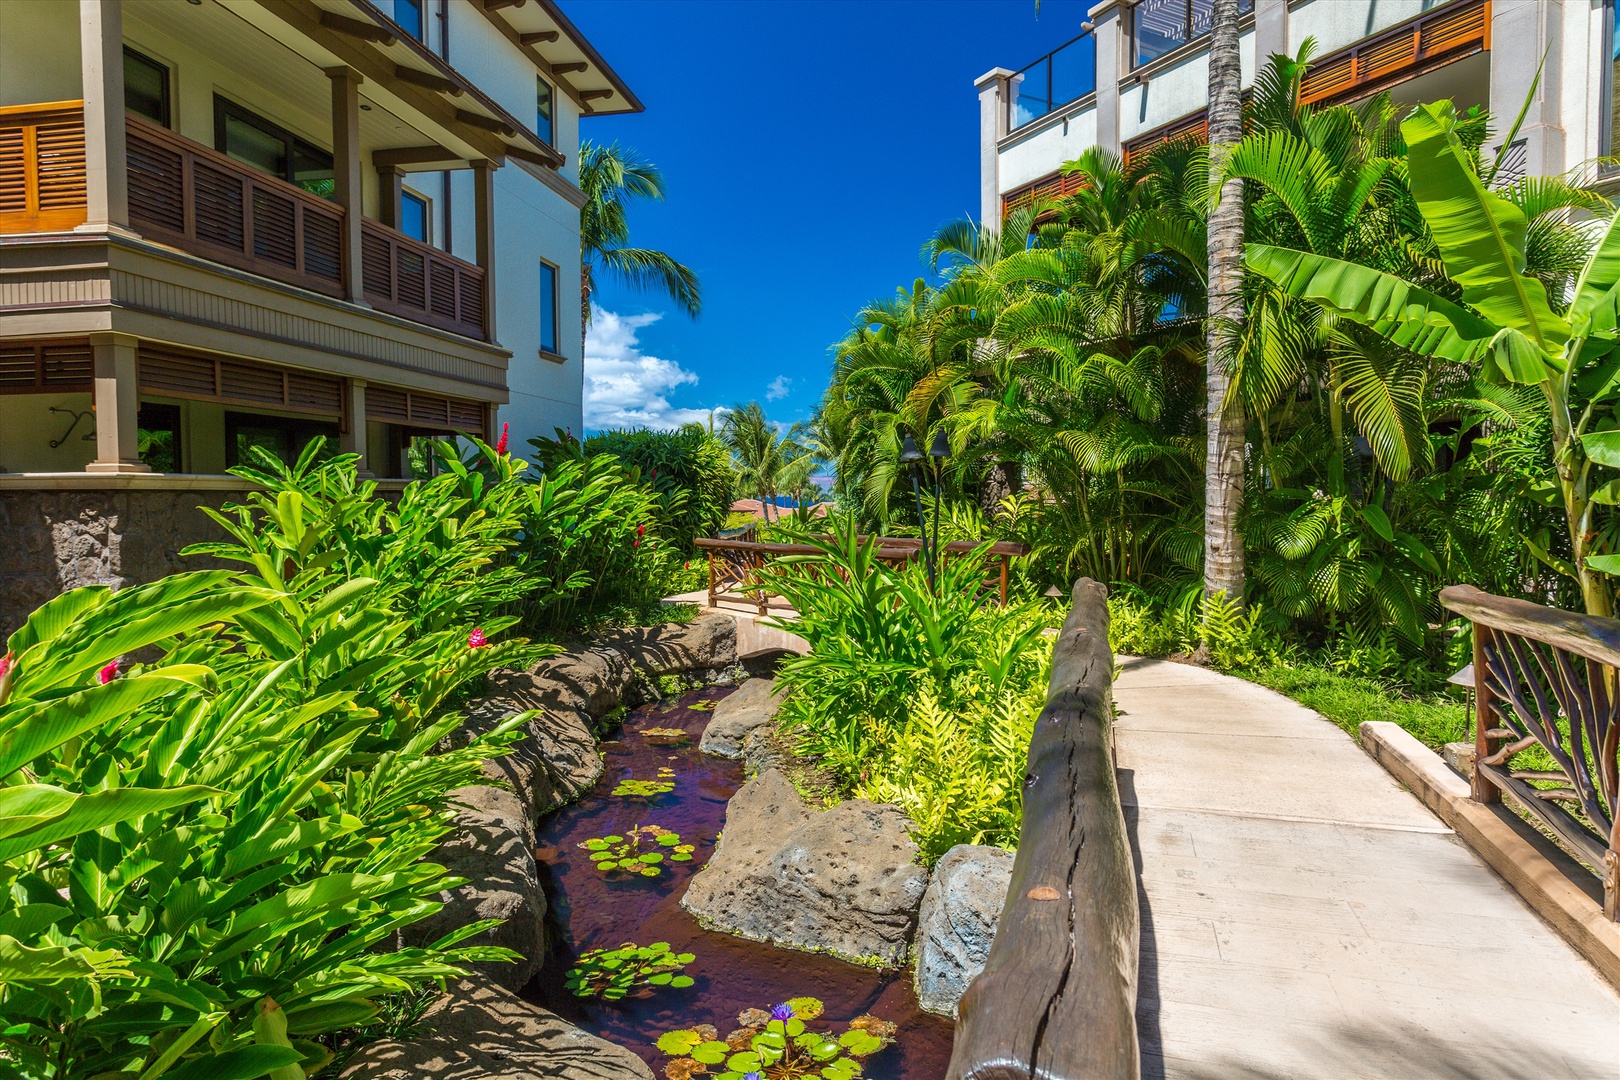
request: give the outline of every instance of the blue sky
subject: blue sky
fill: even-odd
[[[1087,4],[1077,0],[1043,0],[1038,19],[1033,0],[932,0],[707,2],[703,0],[563,0],[564,10],[645,103],[645,114],[584,120],[581,137],[634,147],[665,170],[668,202],[640,204],[631,213],[633,243],[664,249],[700,272],[705,312],[694,322],[655,297],[608,283],[597,292],[602,309],[587,350],[587,426],[609,426],[637,419],[666,423],[706,414],[709,408],[760,399],[774,420],[806,419],[813,412],[830,374],[829,346],[843,335],[859,306],[911,283],[923,270],[917,252],[934,227],[978,209],[978,112],[973,80],[996,65],[1017,69],[1078,34]]]

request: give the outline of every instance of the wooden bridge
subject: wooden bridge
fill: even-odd
[[[1523,891],[1518,893],[1476,851],[1337,727],[1297,703],[1240,679],[1173,662],[1121,658],[1115,678],[1103,589],[1083,580],[1056,648],[1050,697],[1031,745],[1024,827],[1007,904],[988,964],[962,1001],[949,1080],[1175,1077],[1238,1080],[1389,1078],[1620,1078],[1620,996],[1569,941],[1578,941],[1615,978],[1620,971],[1613,894],[1594,872],[1614,865],[1619,650],[1612,655],[1591,644],[1620,642],[1620,622],[1586,620],[1477,594],[1447,591],[1446,602],[1484,627],[1476,669],[1488,672],[1479,734],[1483,780],[1471,801],[1459,778],[1424,798],[1465,802],[1452,816]],[[1598,865],[1583,869],[1491,798],[1503,787],[1519,798],[1574,808],[1556,822]],[[1554,770],[1515,769],[1511,758],[1539,744],[1560,765]],[[1560,924],[1571,940],[1537,916],[1527,899]]]

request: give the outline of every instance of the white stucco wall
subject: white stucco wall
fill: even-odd
[[[51,448],[50,441],[63,438],[74,418],[66,413],[50,413],[51,406],[83,413],[92,407],[89,393],[43,394],[0,395],[0,472],[58,472],[81,471],[94,457],[96,442],[83,440],[83,436],[95,430],[93,417],[82,418],[61,447]],[[0,9],[6,6],[5,0],[0,0]]]
[[[1000,193],[1005,193],[1050,174],[1063,163],[1077,158],[1081,152],[1097,142],[1096,106],[1089,106],[1064,121],[1041,127],[1032,134],[1001,150],[998,176]]]
[[[1290,53],[1296,53],[1306,37],[1315,37],[1317,46],[1314,54],[1320,58],[1441,5],[1445,0],[1310,0],[1289,12]]]
[[[1207,104],[1209,75],[1207,51],[1202,51],[1171,67],[1152,73],[1147,85],[1134,83],[1120,90],[1120,139],[1125,142],[1203,109]],[[1252,85],[1255,72],[1254,32],[1250,29],[1239,36],[1243,87]]]
[[[0,0],[0,106],[81,99],[80,60],[77,4],[64,3],[60,0]]]

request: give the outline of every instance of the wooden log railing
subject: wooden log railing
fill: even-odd
[[[1082,578],[1073,590],[1073,606],[1055,646],[1047,703],[1030,742],[1021,833],[1007,898],[984,970],[969,986],[959,1006],[955,1040],[946,1080],[1137,1080],[1141,1074],[1136,1012],[1140,920],[1134,868],[1116,780],[1112,742],[1112,667],[1105,588]]]
[[[712,608],[722,599],[740,596],[756,606],[761,616],[768,612],[768,591],[761,576],[770,561],[781,557],[823,554],[822,549],[811,545],[786,543],[764,543],[727,538],[697,538],[694,545],[707,553],[709,568],[708,602]],[[1029,545],[1001,540],[988,546],[987,557],[988,584],[993,587],[1003,607],[1008,603],[1011,559],[1029,554]],[[916,538],[878,537],[876,555],[882,561],[895,566],[919,558],[922,542]],[[943,557],[960,557],[971,553],[986,545],[958,540],[943,546]]]
[[[1526,601],[1490,595],[1470,586],[1451,586],[1440,593],[1441,604],[1474,624],[1475,752],[1473,799],[1483,803],[1497,802],[1504,791],[1593,867],[1602,876],[1605,917],[1620,922],[1620,662],[1620,620],[1565,612]],[[1553,761],[1553,769],[1517,767],[1515,758],[1538,750]]]
[[[87,181],[82,100],[0,107],[0,234],[70,231],[87,220]]]

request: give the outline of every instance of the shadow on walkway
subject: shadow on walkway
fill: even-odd
[[[1141,1080],[1164,1080],[1165,1075],[1160,1026],[1160,994],[1157,949],[1151,905],[1142,882],[1143,859],[1138,834],[1138,812],[1133,769],[1116,769],[1116,776],[1134,868],[1140,917],[1140,935],[1138,989],[1136,1017],[1142,1062]]]

